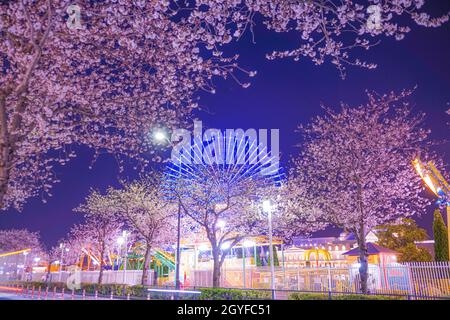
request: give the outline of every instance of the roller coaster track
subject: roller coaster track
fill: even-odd
[[[169,254],[168,253],[161,250],[155,250],[154,256],[157,260],[161,261],[162,264],[167,266],[168,268],[172,270],[175,269],[175,261],[174,257]]]

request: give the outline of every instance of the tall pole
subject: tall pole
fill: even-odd
[[[243,267],[243,287],[245,290],[246,286],[246,276],[245,263],[246,255],[245,250],[246,252],[246,247],[244,246],[244,242],[242,245],[242,251]]]
[[[181,227],[181,201],[179,198],[178,205],[177,228],[177,235],[176,254],[176,258],[175,279],[175,286],[176,290],[180,290],[180,254],[181,252],[180,247]]]
[[[126,280],[127,266],[127,256],[128,252],[127,237],[128,236],[126,231],[123,232],[124,242],[125,249],[124,256],[124,267],[123,284],[126,284]]]
[[[270,207],[268,211],[269,231],[269,251],[270,257],[271,277],[271,283],[272,295],[272,299],[275,299],[275,280],[274,261],[273,245],[272,232],[272,215]]]
[[[22,281],[26,281],[26,279],[24,279],[26,275],[27,262],[27,258],[28,252],[24,252],[23,255],[24,253],[24,265],[22,275],[23,278]]]
[[[64,245],[62,242],[60,245],[61,251],[60,262],[59,267],[60,265],[59,272],[59,282],[62,282],[62,273],[63,257],[64,249]]]

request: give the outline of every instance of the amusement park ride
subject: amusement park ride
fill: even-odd
[[[183,239],[181,243],[181,263],[180,284],[187,285],[190,281],[190,274],[196,270],[205,270],[210,269],[212,261],[211,247],[208,242],[200,237],[196,239]],[[267,248],[269,244],[266,236],[259,236],[246,238],[234,246],[225,264],[229,267],[242,268],[267,265]],[[145,258],[145,247],[142,243],[136,242],[128,248],[126,256],[114,250],[106,253],[102,264],[105,270],[143,270]],[[175,254],[173,248],[155,248],[152,252],[148,270],[154,271],[154,281],[159,285],[163,285],[169,281],[173,281],[176,265]],[[0,254],[1,258],[13,267],[9,268],[16,270],[18,265],[27,266],[21,272],[24,276],[26,272],[38,272],[45,273],[48,268],[50,272],[60,272],[62,266],[57,262],[50,265],[45,260],[41,258],[38,265],[34,259],[28,259],[28,264],[26,256],[33,251],[32,248]],[[74,267],[81,271],[99,271],[100,259],[97,253],[87,247],[82,249],[76,263],[69,265],[65,264],[64,268]],[[272,245],[282,246],[282,239],[275,238]],[[277,257],[275,265],[279,264]]]
[[[426,163],[422,163],[420,159],[418,158],[413,161],[413,165],[419,175],[430,190],[436,195],[438,199],[436,203],[439,207],[446,207],[447,217],[448,242],[450,243],[450,187],[448,183],[444,178],[442,174],[438,171],[434,164],[430,161]],[[449,246],[449,257],[450,255],[450,245]]]
[[[135,243],[128,252],[126,259],[125,259],[116,253],[111,252],[107,254],[102,264],[108,269],[117,270],[142,270],[144,265],[144,257],[145,249],[141,243]],[[157,273],[159,278],[166,276],[175,269],[175,260],[173,255],[160,249],[156,249],[153,253],[150,265]],[[84,248],[80,257],[79,264],[79,269],[87,271],[96,269],[100,263],[99,257],[96,256],[91,250]],[[126,268],[124,267],[126,262]]]

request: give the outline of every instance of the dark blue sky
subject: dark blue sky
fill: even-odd
[[[199,114],[205,125],[216,128],[279,128],[282,159],[285,163],[297,150],[294,146],[299,140],[299,135],[294,131],[298,124],[308,122],[312,117],[321,113],[320,103],[336,107],[341,100],[353,105],[366,102],[365,90],[370,89],[380,93],[418,86],[411,99],[417,109],[427,113],[426,125],[432,129],[432,138],[439,140],[448,139],[450,117],[445,114],[450,102],[450,24],[437,29],[415,27],[405,40],[383,39],[382,44],[369,51],[357,52],[362,57],[379,65],[375,70],[348,68],[347,78],[343,81],[332,64],[315,66],[309,61],[276,60],[268,62],[264,55],[276,48],[295,47],[295,38],[288,35],[275,35],[261,29],[256,29],[256,45],[250,44],[250,38],[241,40],[233,49],[241,54],[240,65],[249,70],[257,70],[258,74],[252,79],[252,85],[244,90],[231,80],[216,81],[216,95],[202,94],[201,105],[208,108],[209,112]],[[0,214],[0,228],[27,228],[33,231],[40,231],[43,239],[49,245],[54,244],[59,238],[63,237],[74,223],[82,221],[81,216],[71,210],[82,202],[91,187],[103,190],[109,185],[117,185],[118,169],[114,159],[108,156],[99,159],[91,170],[89,169],[92,153],[84,148],[80,148],[78,158],[57,171],[62,181],[54,187],[52,198],[45,204],[39,199],[31,199],[21,213],[11,210]],[[431,231],[432,212],[434,208],[430,206],[429,210],[417,221],[424,227]],[[446,164],[450,163],[450,144],[443,143],[436,150],[444,157]],[[441,13],[450,9],[449,1],[434,1]],[[137,173],[130,169],[120,177],[134,177]],[[335,230],[328,230],[326,234],[336,234]]]

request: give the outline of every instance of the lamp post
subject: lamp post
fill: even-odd
[[[176,290],[180,290],[180,259],[181,249],[180,245],[181,235],[181,200],[179,200],[178,203],[177,225],[177,237],[176,252],[176,256],[175,277],[175,288]]]
[[[179,290],[181,285],[180,278],[180,272],[181,250],[181,243],[180,245],[181,239],[181,201],[182,200],[178,199],[178,203],[177,226],[177,240],[176,247],[175,278],[175,290]],[[166,132],[161,129],[157,129],[159,130],[154,131],[153,136],[156,141],[160,143],[166,142],[173,147],[173,143],[168,138]]]
[[[245,290],[246,286],[246,269],[245,271],[246,267],[245,265],[246,255],[246,249],[244,245],[242,245],[242,251],[243,267],[243,287]]]
[[[33,260],[36,264],[37,267],[39,267],[39,261],[41,261],[41,258],[37,257],[36,256]],[[30,270],[33,271],[33,269]],[[32,271],[31,273],[33,273]]]
[[[272,206],[270,200],[267,200],[263,201],[263,211],[267,213],[268,218],[269,232],[269,249],[270,261],[271,277],[271,281],[272,299],[275,299],[275,280],[274,259],[273,247],[272,228]]]
[[[59,269],[59,282],[62,282],[62,273],[63,261],[64,251],[68,252],[69,250],[67,247],[66,249],[64,243],[60,243],[61,255],[60,254]]]
[[[24,266],[22,272],[22,277],[25,278],[26,269],[27,267],[27,256],[29,253],[28,251],[24,251],[23,253],[24,257]],[[24,280],[23,278],[22,281]]]
[[[123,267],[124,265],[123,280],[123,284],[127,283],[126,282],[127,263],[127,256],[128,252],[127,239],[128,235],[126,230],[125,229],[122,233],[122,237],[121,235],[117,240],[117,244],[118,243],[120,247],[120,252],[122,249],[122,245],[126,246],[125,247],[123,260],[124,262]]]

